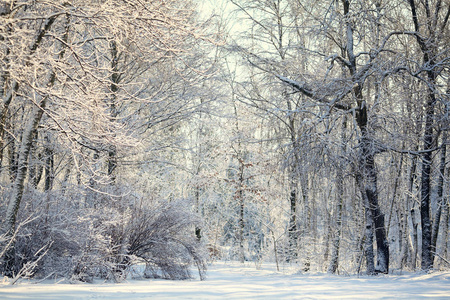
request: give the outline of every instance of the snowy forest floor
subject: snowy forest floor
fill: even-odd
[[[323,274],[300,274],[286,268],[281,272],[277,272],[274,264],[264,264],[258,269],[252,264],[248,263],[243,266],[236,262],[217,262],[209,267],[206,281],[201,281],[197,279],[182,281],[132,279],[119,284],[107,283],[100,281],[90,284],[86,283],[72,284],[48,280],[38,283],[32,280],[23,281],[14,286],[8,285],[6,281],[0,282],[0,299],[125,299],[129,300],[140,299],[268,299],[425,299],[450,299],[450,272],[416,273],[404,273],[400,275],[381,275],[373,277],[363,276],[343,276]]]

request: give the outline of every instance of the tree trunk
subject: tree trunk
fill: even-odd
[[[119,112],[118,111],[116,102],[117,98],[117,93],[119,90],[119,84],[121,79],[121,75],[119,71],[119,56],[115,40],[110,42],[111,60],[111,67],[112,71],[111,78],[111,83],[110,87],[111,91],[111,97],[109,102],[111,122],[115,122],[117,118]],[[114,185],[116,181],[115,171],[117,167],[117,150],[115,145],[110,145],[110,149],[108,151],[108,168],[107,173],[111,181],[111,184]]]
[[[50,140],[48,136],[47,135],[45,139],[46,143],[45,150],[44,149],[45,157],[45,180],[44,191],[47,192],[51,190],[53,186],[54,176],[54,155],[53,151],[50,147]]]
[[[447,250],[449,245],[448,244],[449,227],[450,215],[450,203],[447,195],[447,198],[443,206],[442,219],[442,242],[441,249],[440,254],[441,252],[441,257],[444,258],[448,257],[448,253]],[[448,175],[450,170],[447,170]],[[442,261],[442,259],[439,260]]]
[[[297,249],[298,245],[297,241],[298,237],[297,220],[296,214],[297,194],[296,188],[292,186],[297,183],[293,183],[291,178],[291,184],[289,200],[290,206],[290,215],[288,232],[289,242],[289,251],[287,261],[289,262],[292,258],[294,261],[297,256]]]
[[[301,244],[304,248],[306,255],[303,268],[304,273],[310,271],[311,259],[311,246],[312,241],[311,236],[315,235],[313,234],[314,227],[312,223],[311,211],[309,197],[309,177],[307,172],[304,172],[300,179],[300,183],[302,195],[303,212],[302,216],[303,222],[302,227],[300,230],[300,235],[304,242]]]
[[[328,273],[334,274],[337,270],[339,265],[339,256],[340,242],[342,226],[342,217],[343,211],[344,193],[343,170],[344,166],[341,162],[337,167],[336,174],[336,189],[337,211],[336,228],[334,232],[334,238],[332,243],[331,258],[330,263],[328,269]],[[342,150],[345,154],[346,133],[347,127],[347,118],[348,117],[344,116],[342,125],[341,142],[342,146]]]
[[[427,270],[431,269],[433,264],[432,257],[432,236],[431,231],[430,206],[431,182],[432,149],[433,143],[433,129],[434,107],[435,100],[433,95],[430,94],[426,107],[426,115],[424,139],[424,152],[422,156],[421,192],[420,210],[421,214],[422,238],[422,258],[421,267],[423,270]]]
[[[370,205],[366,196],[364,202],[366,203],[365,216],[365,238],[364,251],[366,259],[366,269],[367,275],[375,275],[376,271],[374,261],[373,237],[373,225],[374,223],[373,218],[372,211],[369,207]]]
[[[244,174],[244,163],[241,158],[240,160],[239,158],[239,184],[237,192],[237,195],[239,203],[239,219],[238,223],[239,229],[239,259],[241,263],[245,262],[244,239],[244,228],[245,230],[244,215],[245,205],[243,197]]]
[[[408,251],[409,247],[408,246],[408,229],[407,231],[408,226],[407,221],[407,217],[405,213],[401,212],[400,224],[401,228],[400,237],[399,235],[400,243],[400,260],[399,269],[402,270],[406,264],[408,260]]]
[[[367,197],[368,207],[367,207],[372,213],[365,215],[373,218],[376,242],[377,246],[377,258],[375,271],[382,273],[389,273],[389,245],[387,239],[385,227],[384,216],[380,209],[378,202],[377,173],[375,165],[373,143],[369,136],[367,129],[367,125],[368,121],[367,116],[367,105],[362,98],[362,92],[361,88],[358,84],[355,88],[355,95],[358,100],[358,108],[356,117],[358,126],[361,132],[361,140],[359,145],[360,149],[360,169],[362,173],[363,197]],[[366,220],[367,227],[369,220]]]
[[[416,219],[416,213],[414,207],[410,210],[412,224],[413,228],[413,232],[412,249],[413,249],[412,258],[411,264],[414,270],[415,270],[417,266],[418,248],[418,223]]]
[[[284,89],[283,96],[285,98],[288,111],[291,112],[288,117],[288,129],[290,137],[290,141],[292,146],[292,161],[289,168],[289,187],[290,191],[289,195],[290,213],[289,225],[288,229],[289,247],[287,261],[295,260],[298,255],[298,239],[299,231],[298,233],[297,207],[298,195],[299,173],[299,166],[300,162],[295,119],[295,114],[293,113],[293,109],[290,97],[288,91]]]
[[[413,269],[415,270],[417,266],[418,246],[418,223],[416,217],[416,203],[418,203],[417,199],[412,199],[411,195],[414,193],[414,189],[418,191],[420,187],[418,182],[417,175],[417,166],[419,157],[415,156],[412,161],[410,177],[409,178],[409,191],[407,199],[407,204],[411,203],[412,204],[409,210],[412,226],[412,232],[413,238],[411,248],[412,246],[412,259],[411,264]],[[418,147],[415,148],[418,150]]]
[[[401,264],[400,268],[406,265],[407,262],[410,262],[413,266],[413,270],[415,267],[415,259],[414,253],[416,248],[417,242],[413,241],[411,244],[409,236],[409,232],[411,232],[414,240],[416,240],[417,236],[417,224],[415,224],[414,209],[414,200],[412,200],[412,196],[414,191],[414,187],[417,176],[416,177],[417,155],[411,158],[411,163],[408,168],[407,176],[408,180],[407,185],[407,191],[405,194],[404,205],[402,214],[402,225],[403,231],[401,247],[400,251],[401,253]],[[409,229],[408,221],[409,217],[411,219],[412,229]],[[409,260],[408,259],[408,253],[410,253]],[[412,207],[411,209],[410,203],[412,203]]]
[[[339,264],[339,258],[340,242],[342,225],[343,203],[343,192],[344,194],[342,173],[340,168],[337,173],[337,185],[336,198],[337,204],[337,214],[336,227],[334,231],[334,235],[332,243],[331,257],[329,266],[327,272],[333,274],[337,271]]]
[[[439,230],[442,211],[442,208],[444,204],[443,197],[443,191],[446,161],[446,151],[447,135],[447,131],[443,131],[442,141],[441,156],[439,173],[439,177],[437,189],[438,203],[436,213],[433,221],[431,241],[432,261],[434,261],[436,250],[436,246]]]
[[[11,133],[7,133],[7,143],[8,147],[9,163],[9,168],[8,166],[10,180],[12,183],[16,180],[17,174],[18,154],[17,145],[19,141],[16,141],[14,135],[13,137]],[[10,122],[9,121],[6,125],[8,130],[12,130]]]

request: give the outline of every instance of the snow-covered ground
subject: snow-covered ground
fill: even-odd
[[[194,280],[180,281],[156,280],[131,280],[118,284],[97,282],[93,284],[77,284],[59,283],[49,280],[38,283],[31,281],[24,281],[15,286],[0,284],[0,299],[124,299],[128,300],[141,299],[310,299],[419,299],[423,298],[444,299],[450,299],[450,272],[437,272],[429,274],[422,273],[397,275],[383,275],[374,277],[358,276],[336,276],[325,274],[287,274],[287,272],[276,272],[274,265],[265,264],[258,271],[253,263],[242,266],[238,263],[231,263],[217,262],[209,268],[207,281]]]

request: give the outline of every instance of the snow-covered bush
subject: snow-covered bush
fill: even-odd
[[[142,271],[140,276],[173,279],[185,279],[193,277],[190,270],[192,264],[196,266],[202,280],[206,269],[203,246],[194,235],[194,228],[198,221],[183,201],[166,202],[134,201],[127,199],[118,200],[113,197],[105,197],[87,205],[83,198],[76,199],[76,191],[70,191],[63,195],[56,193],[40,193],[35,190],[24,195],[25,207],[19,216],[20,222],[31,215],[35,216],[33,220],[29,221],[22,226],[15,240],[15,269],[16,275],[22,267],[38,260],[31,271],[26,273],[27,277],[45,278],[50,276],[67,278],[73,281],[91,282],[98,277],[116,282],[120,282],[128,276],[132,267],[139,264],[146,267],[133,269]],[[44,250],[48,251],[43,257]]]
[[[205,260],[206,256],[203,246],[194,235],[194,227],[198,221],[193,215],[185,204],[180,201],[175,201],[168,203],[160,203],[152,209],[145,209],[135,210],[129,224],[129,241],[128,254],[139,258],[145,261],[146,267],[144,277],[151,277],[173,279],[186,279],[191,277],[190,266],[194,264],[197,268],[201,279],[203,279],[206,268]]]

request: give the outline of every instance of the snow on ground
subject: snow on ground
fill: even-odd
[[[38,283],[31,281],[24,281],[17,285],[13,286],[0,283],[0,299],[121,299],[131,300],[138,299],[264,299],[428,299],[450,299],[450,272],[437,272],[429,274],[422,273],[398,275],[382,275],[374,277],[360,276],[342,276],[323,274],[285,274],[288,272],[276,272],[274,264],[264,264],[260,269],[256,269],[254,264],[247,264],[243,266],[234,262],[217,262],[209,268],[207,281],[193,280],[179,281],[157,280],[131,280],[118,284],[98,282],[91,284],[77,284],[59,283],[49,280]]]

